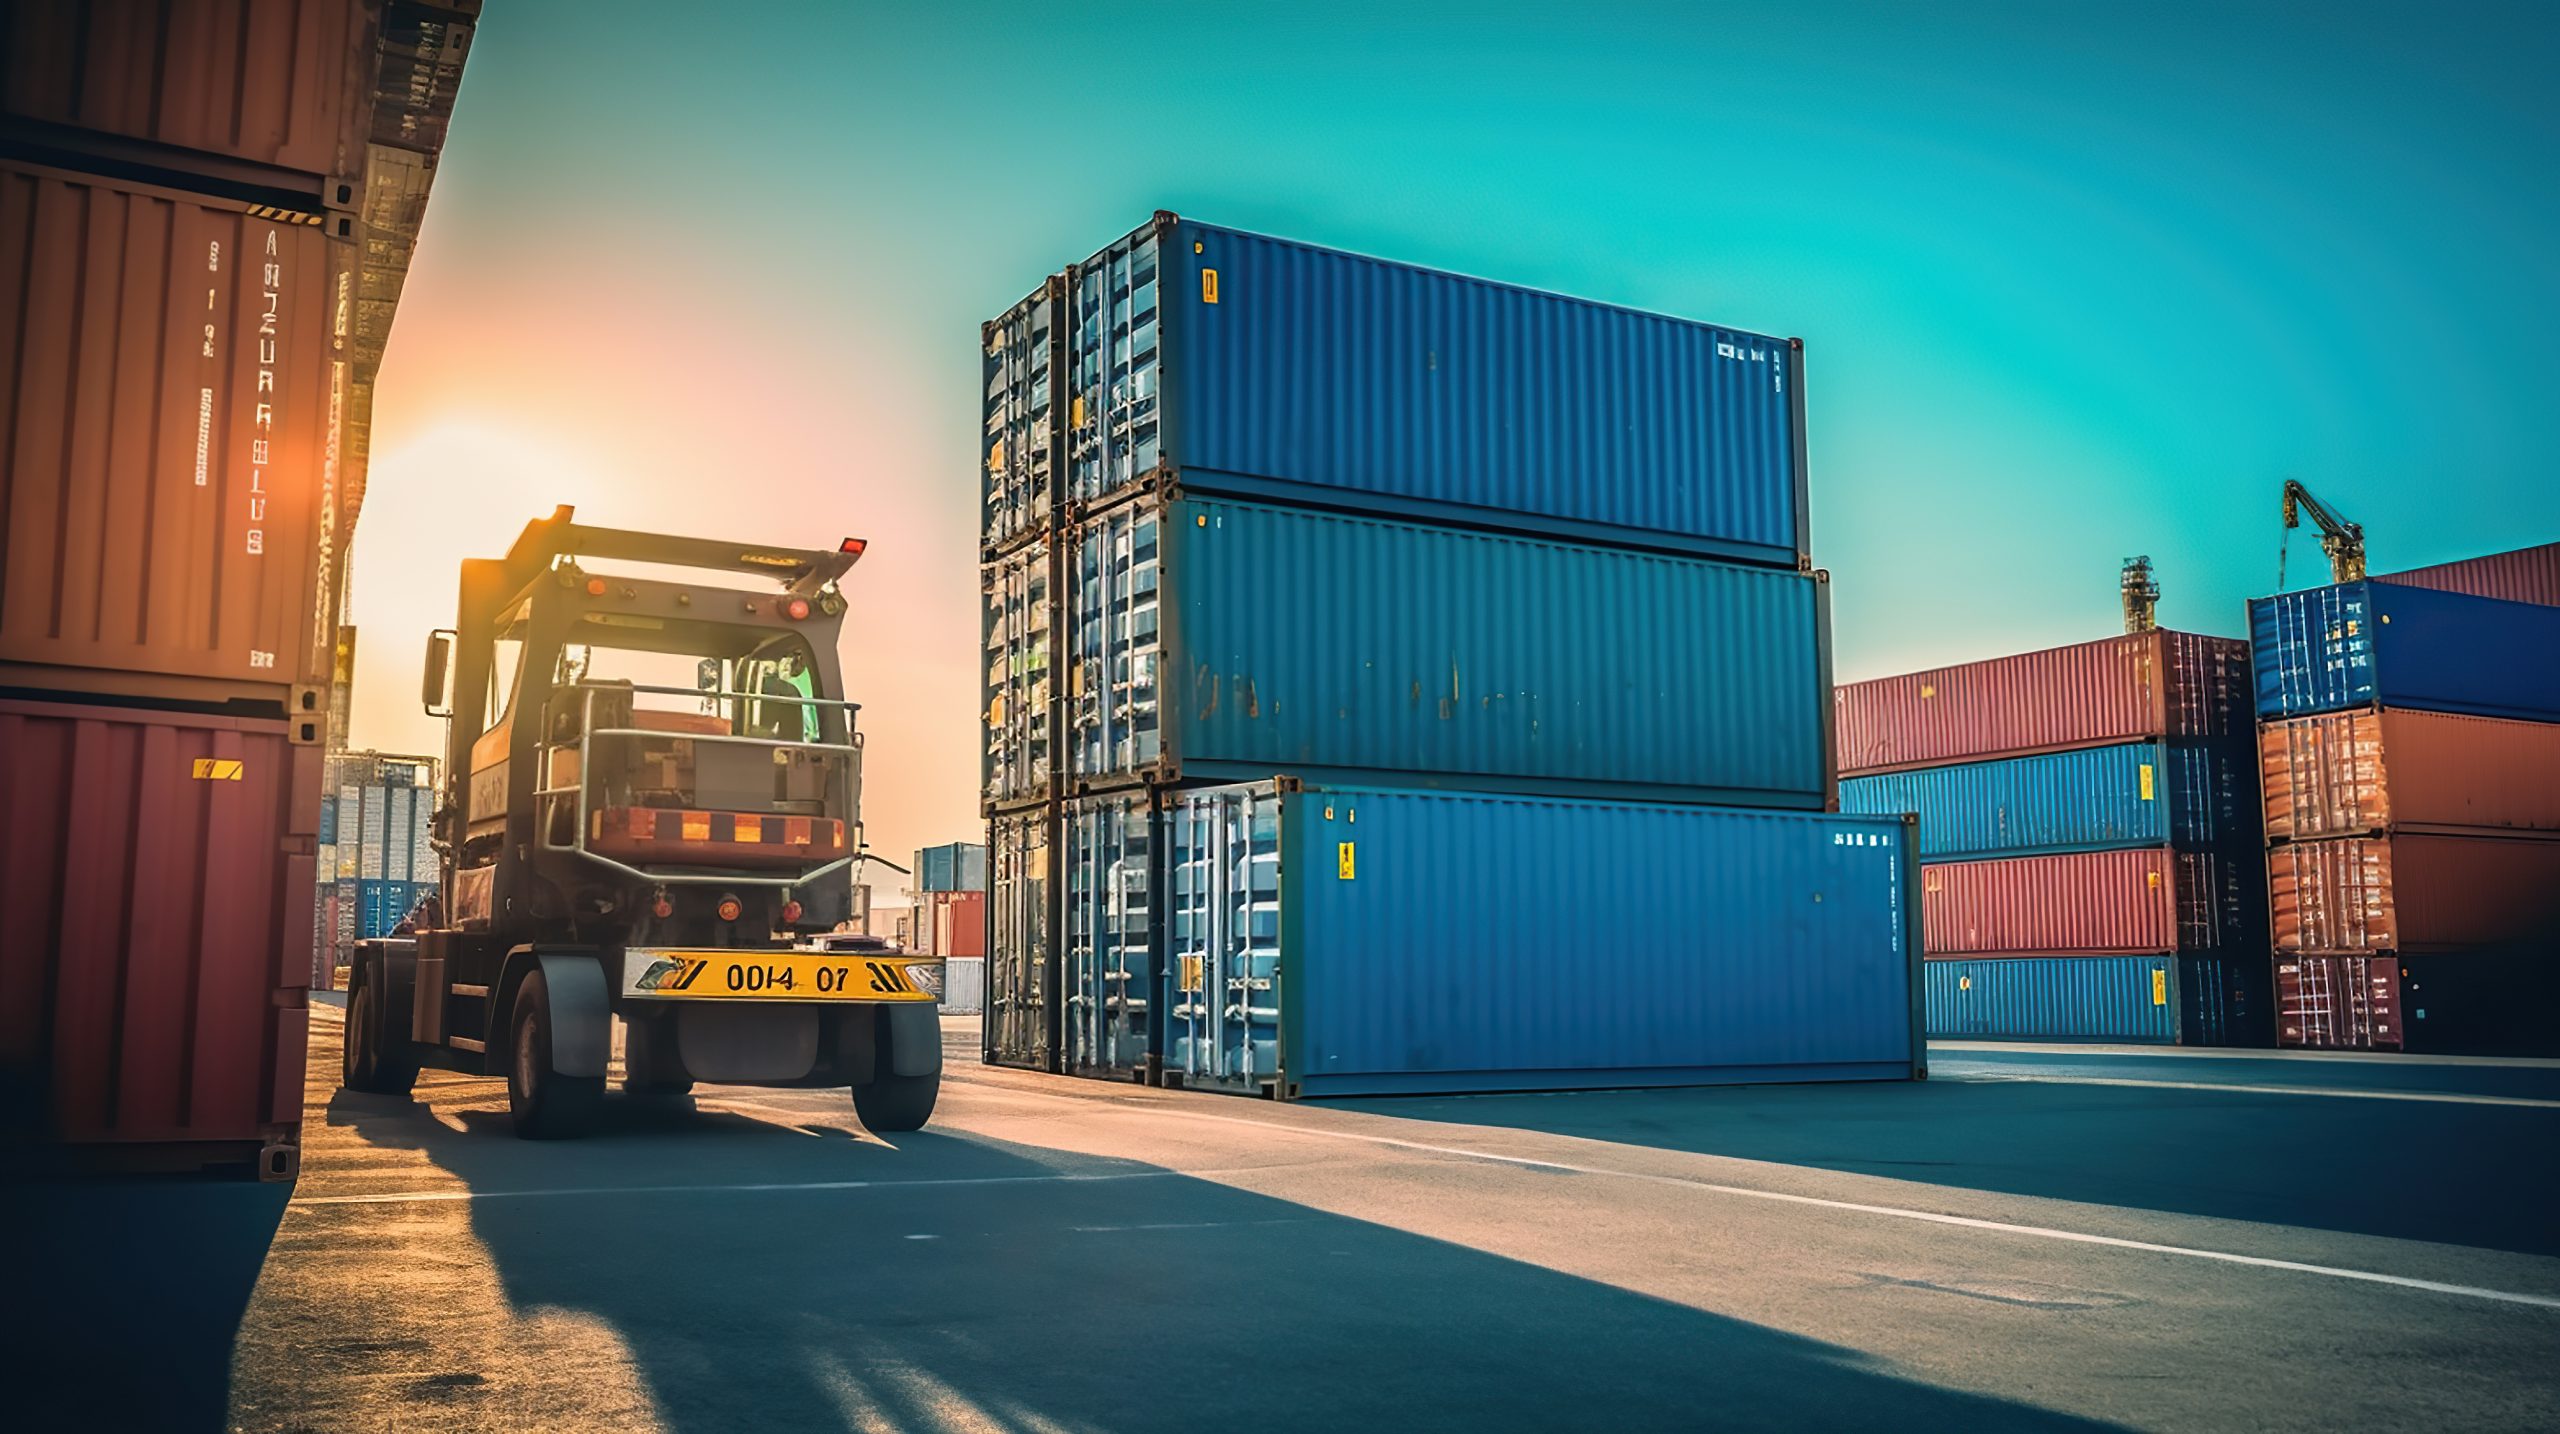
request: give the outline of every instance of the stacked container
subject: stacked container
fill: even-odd
[[[331,0],[209,6],[98,0],[0,9],[0,296],[14,339],[0,350],[0,489],[11,496],[0,548],[0,787],[9,808],[0,829],[0,1103],[29,1113],[26,1149],[42,1165],[251,1170],[282,1178],[295,1170],[312,939],[336,919],[318,871],[332,664],[348,541],[362,488],[367,401],[477,5]],[[396,214],[382,209],[384,163],[405,163]]]
[[[322,806],[319,843],[322,921],[313,984],[330,985],[334,968],[349,961],[356,941],[389,935],[438,889],[441,864],[429,833],[436,794],[436,760],[429,757],[339,752],[328,757],[329,793]]]
[[[1917,815],[1922,860],[1929,1030],[1932,1035],[2247,1044],[2266,1040],[2264,937],[2256,874],[2258,805],[2247,712],[2248,650],[2235,640],[2158,630],[1843,686],[1836,695],[1844,812]]]
[[[1800,345],[1159,216],[985,326],[985,799],[991,820],[987,1058],[1004,1064],[1287,1093],[1711,1080],[1717,1071],[1910,1072],[1920,1057],[1906,1022],[1816,1051],[1810,993],[1857,974],[1864,1003],[1909,1004],[1913,978],[1868,970],[1904,957],[1911,861],[1899,828],[1830,819],[1827,579],[1807,557]],[[1517,841],[1615,840],[1640,828],[1692,862],[1778,875],[1795,900],[1843,907],[1671,921],[1679,897],[1630,864],[1575,864],[1554,909],[1624,908],[1623,938],[1653,943],[1646,962],[1753,993],[1747,1022],[1779,1022],[1760,1046],[1699,1015],[1625,1044],[1602,1038],[1627,1013],[1599,993],[1629,986],[1626,952],[1583,933],[1507,934],[1540,950],[1556,979],[1463,992],[1439,981],[1385,979],[1412,951],[1410,925],[1527,858]],[[1352,812],[1437,835],[1438,863],[1362,865]],[[1336,1012],[1411,1035],[1402,1051],[1337,1046]]]
[[[975,1014],[982,1011],[985,988],[987,848],[976,843],[951,843],[917,851],[913,869],[915,903],[911,916],[909,949],[943,957],[945,986],[940,1005],[945,1012]]]
[[[2261,599],[2251,605],[2280,1040],[2287,1045],[2486,1054],[2560,1053],[2560,743],[2560,544]]]

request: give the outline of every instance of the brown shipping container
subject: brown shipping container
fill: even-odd
[[[2406,834],[2280,844],[2267,852],[2274,944],[2280,954],[2456,951],[2537,939],[2560,945],[2560,839]]]
[[[2290,956],[2276,961],[2279,1046],[2325,1049],[2399,1049],[2403,1044],[2397,964],[2394,959],[2347,956]]]
[[[2460,593],[2508,601],[2560,607],[2560,542],[2395,573],[2374,575],[2374,581]]]
[[[8,41],[0,76],[0,114],[194,153],[201,158],[131,146],[115,152],[118,158],[253,184],[285,184],[347,207],[355,195],[327,193],[320,180],[360,178],[375,75],[377,2],[348,0],[14,0],[6,8]],[[77,133],[30,135],[50,147],[94,145]]]
[[[305,814],[317,811],[321,748],[289,744],[284,723],[29,702],[0,702],[0,1076],[12,1148],[26,1141],[85,1163],[171,1168],[242,1166],[275,1178],[291,1175],[301,1113],[315,872]]]
[[[2266,835],[2274,839],[2303,839],[2382,832],[2458,829],[2560,833],[2560,725],[2442,713],[2387,709],[2338,713],[2265,723],[2259,733]]]
[[[333,591],[336,399],[342,392],[334,291],[352,286],[345,247],[311,227],[167,192],[0,163],[0,330],[16,337],[0,349],[0,485],[7,506],[0,558],[0,670],[7,686],[100,691],[154,699],[319,705],[293,685],[324,681],[335,621],[322,596]]]
[[[1845,776],[2161,737],[2210,738],[2246,732],[2252,719],[2248,645],[2243,641],[2161,630],[1844,685],[1834,692],[1840,771]]]
[[[2250,943],[2256,924],[2252,894],[2256,876],[2218,853],[2139,849],[1934,864],[1923,866],[1924,949],[1932,956],[1962,954],[2105,954],[2202,953],[2239,950]]]
[[[932,952],[945,957],[983,957],[986,953],[986,924],[985,893],[981,891],[931,893],[926,898],[930,905],[934,931]]]

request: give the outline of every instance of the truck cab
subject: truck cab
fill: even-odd
[[[679,1097],[696,1081],[851,1088],[858,1114],[876,1130],[916,1129],[928,1118],[939,1085],[938,964],[899,953],[815,949],[852,911],[852,871],[862,852],[859,707],[845,697],[835,646],[846,605],[839,583],[863,548],[797,549],[583,527],[566,508],[529,526],[505,558],[463,563],[455,627],[430,635],[421,701],[449,727],[433,832],[443,871],[439,902],[410,939],[362,943],[351,970],[345,1083],[360,1090],[406,1091],[423,1065],[508,1076],[516,1129],[528,1137],[578,1134],[601,1102],[616,1021],[623,1026],[627,1091]]]

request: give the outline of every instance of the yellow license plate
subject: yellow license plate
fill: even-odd
[[[931,971],[920,982],[911,967],[934,963],[865,954],[794,951],[698,951],[642,950],[625,953],[623,995],[636,999],[857,1002],[930,1002],[936,1000]]]

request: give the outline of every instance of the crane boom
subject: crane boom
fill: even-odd
[[[2365,539],[2361,525],[2348,521],[2317,498],[2298,480],[2286,479],[2283,490],[2283,526],[2288,532],[2300,526],[2302,514],[2307,513],[2320,533],[2322,551],[2329,561],[2332,582],[2343,583],[2361,580],[2366,574]],[[2279,586],[2283,577],[2280,563]]]

